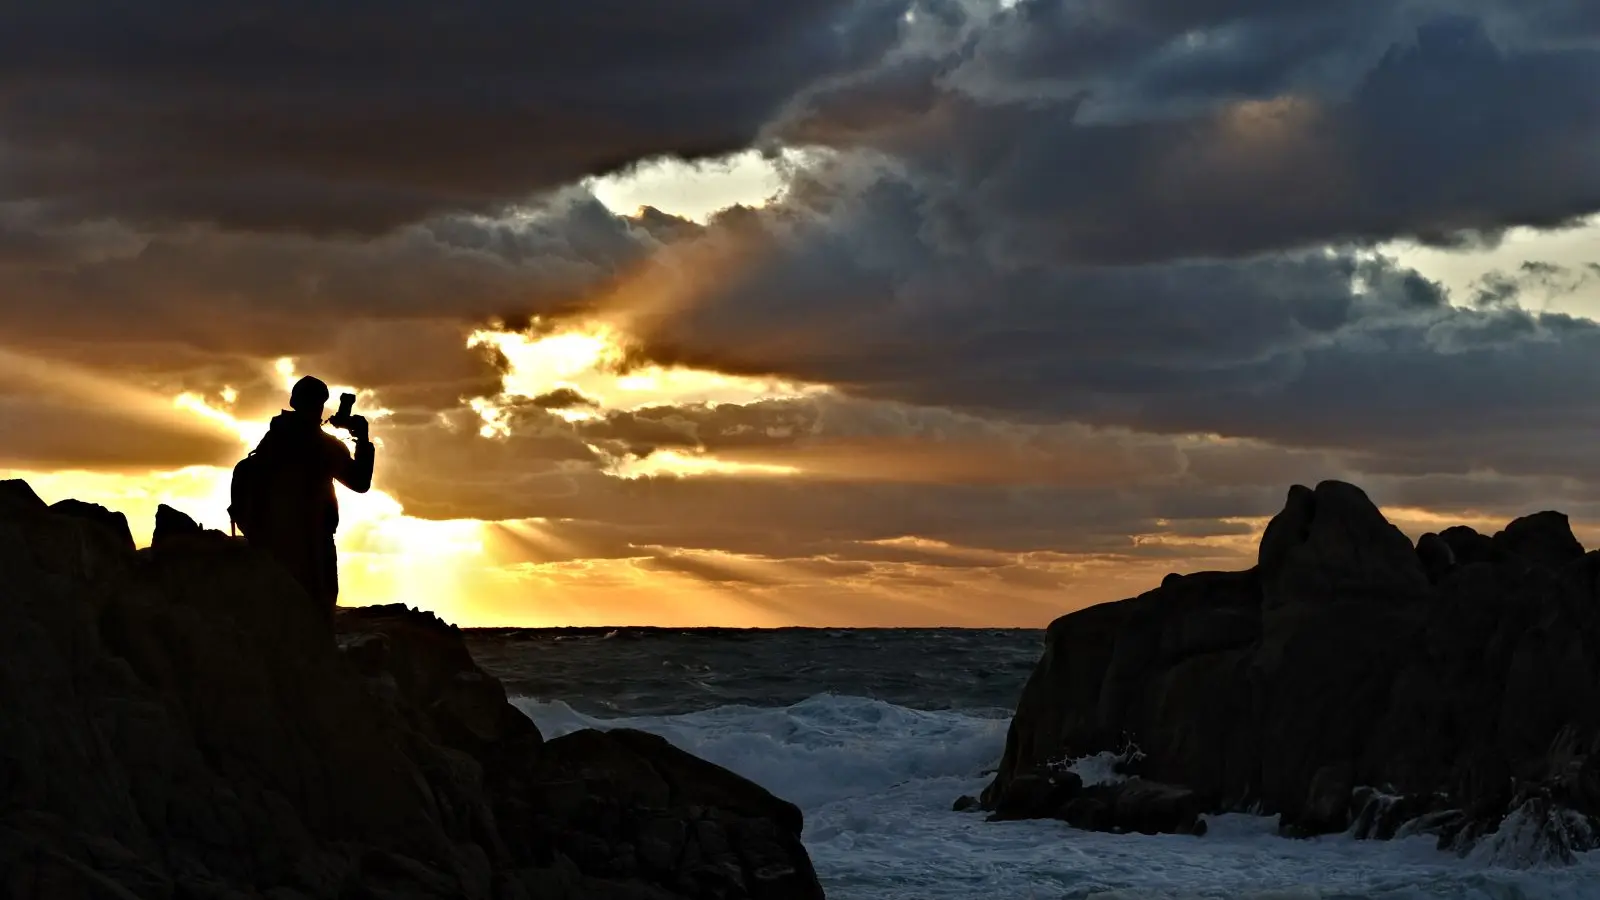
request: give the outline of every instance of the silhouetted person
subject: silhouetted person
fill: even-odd
[[[330,619],[338,597],[338,572],[335,533],[340,521],[334,481],[360,494],[370,490],[376,452],[368,437],[368,421],[343,409],[330,423],[348,430],[357,441],[354,457],[342,441],[322,430],[324,408],[331,395],[325,383],[308,375],[293,386],[289,408],[273,418],[268,433],[250,456],[235,469],[232,515],[250,543],[270,554],[299,581]]]

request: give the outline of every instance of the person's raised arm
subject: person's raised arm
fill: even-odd
[[[334,468],[334,478],[356,493],[365,493],[371,488],[375,459],[375,448],[369,439],[368,424],[364,417],[354,416],[351,431],[356,440],[356,447],[353,459],[342,443],[338,444]]]

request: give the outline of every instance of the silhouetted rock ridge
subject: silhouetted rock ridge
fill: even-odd
[[[342,610],[335,639],[311,601],[284,571],[239,541],[195,525],[176,511],[164,513],[155,546],[136,553],[123,517],[83,503],[46,505],[22,482],[0,482],[0,895],[18,900],[467,898],[471,900],[733,898],[811,899],[823,896],[800,840],[801,812],[758,786],[644,733],[584,731],[546,742],[532,722],[507,703],[500,683],[477,668],[455,628],[428,614],[397,606]]]
[[[1262,537],[1257,566],[1242,572],[1207,572],[1171,578],[1147,594],[1065,615],[1050,625],[1041,659],[1024,690],[1009,732],[1003,763],[981,801],[997,817],[1056,817],[1089,829],[1188,832],[1203,830],[1202,812],[1250,811],[1278,814],[1286,835],[1350,831],[1362,838],[1389,838],[1401,831],[1437,834],[1440,846],[1520,862],[1565,860],[1600,843],[1600,553],[1585,553],[1563,514],[1546,511],[1518,519],[1491,537],[1461,526],[1422,536],[1415,548],[1354,485],[1326,481],[1313,489],[1296,485]],[[1058,777],[1073,761],[1101,754],[1117,759],[1121,777],[1086,787]]]

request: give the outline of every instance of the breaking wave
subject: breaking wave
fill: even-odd
[[[1080,832],[1055,822],[986,823],[981,814],[951,812],[956,796],[979,793],[1002,755],[1009,710],[916,710],[868,698],[824,693],[787,706],[730,705],[683,714],[598,718],[559,702],[520,697],[514,701],[550,738],[582,728],[630,727],[658,734],[680,747],[746,776],[800,806],[806,814],[805,840],[831,899],[840,900],[972,900],[991,897],[1083,900],[1241,898],[1252,900],[1419,900],[1423,898],[1469,898],[1473,900],[1574,900],[1600,897],[1600,856],[1586,853],[1572,866],[1544,867],[1518,857],[1518,828],[1505,829],[1502,839],[1463,860],[1435,848],[1433,838],[1419,836],[1383,842],[1336,836],[1301,841],[1277,837],[1272,818],[1228,814],[1211,820],[1206,837],[1115,835]],[[1115,777],[1110,755],[1077,761],[1075,769],[1094,779]]]

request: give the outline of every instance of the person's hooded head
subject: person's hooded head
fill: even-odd
[[[304,376],[292,388],[290,400],[290,408],[301,415],[321,421],[325,407],[330,397],[330,390],[324,382],[312,376]]]

